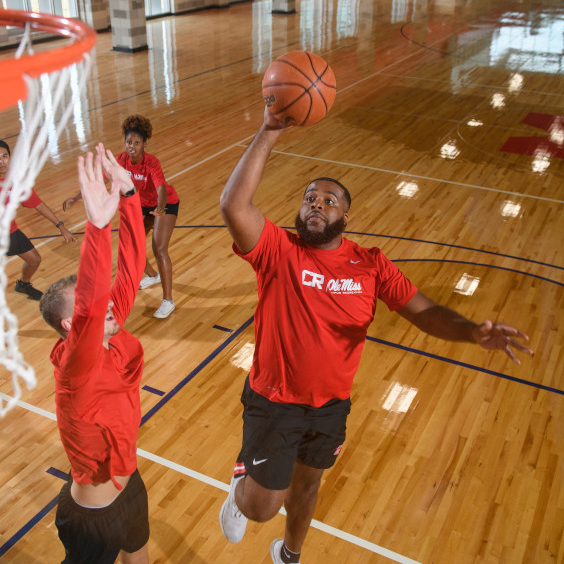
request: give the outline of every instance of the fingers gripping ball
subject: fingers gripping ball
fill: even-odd
[[[332,107],[336,94],[336,83],[334,74],[331,68],[324,59],[309,51],[291,51],[274,60],[268,68],[263,78],[262,89],[264,100],[270,112],[280,121],[289,125],[308,125],[316,123],[324,117]]]

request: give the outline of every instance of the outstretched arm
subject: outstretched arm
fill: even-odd
[[[78,159],[78,173],[81,192],[88,220],[94,225],[100,229],[102,229],[109,224],[115,213],[119,202],[120,184],[116,183],[112,181],[110,191],[107,190],[104,180],[102,169],[102,158],[98,149],[98,155],[94,158],[92,153],[88,152],[85,160],[81,155]]]
[[[503,350],[516,363],[520,365],[520,361],[514,353],[513,348],[532,356],[534,352],[517,340],[529,341],[529,337],[515,328],[505,324],[492,322],[488,320],[481,324],[477,324],[467,319],[455,311],[444,306],[439,305],[418,291],[415,296],[402,308],[398,310],[399,314],[423,331],[433,336],[447,340],[472,342],[490,350]]]
[[[236,245],[243,254],[249,252],[256,246],[264,226],[264,216],[252,202],[253,197],[257,189],[263,173],[265,165],[270,153],[281,133],[287,126],[280,122],[265,108],[264,121],[256,135],[231,174],[221,194],[220,203],[221,214]]]

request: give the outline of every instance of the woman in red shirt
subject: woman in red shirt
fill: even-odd
[[[152,126],[150,120],[140,115],[130,115],[122,122],[122,130],[125,140],[125,151],[116,157],[117,162],[129,173],[140,195],[146,235],[153,229],[152,246],[157,265],[158,271],[153,268],[148,259],[145,268],[145,277],[141,280],[139,288],[144,289],[161,282],[163,293],[163,301],[154,314],[155,318],[166,318],[176,309],[172,296],[172,264],[168,251],[170,241],[176,222],[179,206],[179,199],[174,187],[166,182],[160,162],[154,155],[145,152],[146,142],[152,135]],[[80,197],[80,193],[76,196],[66,200],[63,205],[63,209],[69,209]]]

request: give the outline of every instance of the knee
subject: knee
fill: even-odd
[[[40,254],[38,254],[40,253],[36,251],[29,254],[25,257],[25,262],[27,262],[30,266],[34,268],[38,268],[40,265],[42,259]]]
[[[269,521],[276,516],[282,505],[283,504],[271,503],[255,503],[251,500],[245,504],[245,509],[243,512],[247,518],[253,521],[261,523]]]
[[[152,249],[153,249],[153,253],[156,259],[160,261],[164,261],[169,259],[168,251],[168,247],[165,245],[159,243],[153,242]]]

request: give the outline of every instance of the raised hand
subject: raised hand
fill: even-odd
[[[120,193],[124,195],[133,189],[136,189],[131,178],[127,172],[116,160],[111,150],[105,149],[103,144],[99,143],[96,148],[98,155],[101,159],[102,166],[107,176],[110,180],[113,187],[114,183],[118,188]]]
[[[81,192],[88,220],[97,227],[101,229],[109,224],[117,209],[119,202],[119,186],[112,184],[109,192],[107,189],[104,180],[102,169],[102,158],[98,155],[95,159],[92,153],[88,152],[85,158],[81,156],[78,159],[78,175]]]
[[[533,356],[534,352],[516,339],[520,339],[528,343],[529,337],[515,328],[501,323],[494,323],[487,319],[485,322],[475,328],[472,333],[474,340],[481,346],[486,349],[493,350],[502,350],[517,364],[522,364],[514,353],[513,348],[530,355]]]

